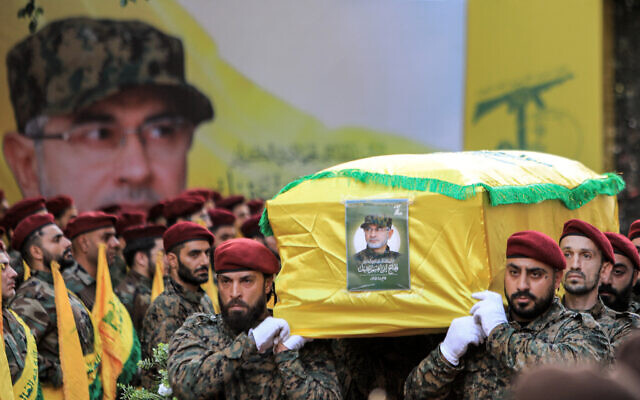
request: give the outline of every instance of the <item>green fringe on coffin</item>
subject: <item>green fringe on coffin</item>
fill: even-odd
[[[506,186],[492,187],[483,183],[479,183],[468,185],[460,185],[438,179],[409,177],[400,175],[391,175],[367,172],[357,169],[347,169],[335,171],[325,171],[305,176],[291,182],[281,189],[273,198],[290,190],[305,181],[321,179],[345,177],[350,178],[365,184],[375,184],[412,191],[425,191],[441,194],[459,200],[465,200],[476,195],[479,189],[484,189],[489,195],[491,206],[510,204],[533,204],[548,200],[560,200],[567,208],[572,210],[581,207],[598,195],[616,195],[625,188],[625,184],[621,177],[612,173],[604,174],[604,178],[587,180],[575,188],[570,189],[558,184],[545,183],[522,186]],[[266,236],[272,236],[273,232],[269,223],[266,207],[259,222],[262,233]]]
[[[129,357],[123,366],[123,368],[117,380],[117,383],[126,385],[130,383],[137,374],[138,370],[138,363],[141,358],[141,347],[135,328],[132,328],[133,340],[131,351]]]
[[[100,378],[100,374],[97,374],[96,377],[92,383],[90,384],[89,389],[90,400],[101,400],[103,396],[102,384]]]

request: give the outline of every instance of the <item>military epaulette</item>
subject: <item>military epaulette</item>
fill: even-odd
[[[600,325],[594,318],[591,314],[584,312],[576,312],[581,318],[583,323],[587,328],[594,329],[602,329]]]

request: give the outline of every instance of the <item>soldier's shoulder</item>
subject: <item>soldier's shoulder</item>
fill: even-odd
[[[14,300],[17,298],[22,298],[41,299],[48,296],[51,288],[44,282],[38,279],[32,277],[27,280],[23,282],[17,290],[14,296]]]
[[[194,313],[187,318],[180,329],[182,331],[206,330],[208,332],[207,337],[214,333],[218,331],[219,316],[215,314],[203,313]]]
[[[563,315],[569,324],[578,324],[583,326],[589,329],[602,330],[601,326],[592,315],[586,312],[581,312],[565,309],[562,315]]]

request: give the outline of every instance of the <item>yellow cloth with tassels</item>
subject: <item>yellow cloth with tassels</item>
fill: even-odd
[[[92,312],[92,320],[99,333],[102,344],[103,355],[101,372],[104,400],[116,400],[117,382],[121,374],[126,375],[123,383],[129,383],[131,376],[137,372],[137,364],[140,359],[140,348],[130,315],[113,291],[106,256],[105,245],[101,243],[99,247],[96,286],[96,300]]]
[[[12,386],[11,375],[6,354],[4,341],[3,322],[2,316],[0,313],[0,400],[13,400],[13,395]],[[0,273],[0,309],[1,311],[2,293],[2,279]]]
[[[25,260],[23,260],[23,266],[24,270],[23,277],[23,281],[25,281],[31,277],[30,267],[29,266]]]
[[[67,291],[58,263],[54,261],[50,264],[54,283],[55,301],[57,318],[60,361],[63,378],[63,387],[57,388],[46,385],[42,386],[44,400],[90,400],[90,393],[89,386],[97,377],[100,365],[101,345],[97,329],[94,323],[94,352],[84,356],[80,342],[74,317],[69,298],[73,294]],[[84,367],[78,360],[84,360]]]
[[[39,378],[38,371],[38,353],[35,339],[28,326],[13,310],[7,310],[11,312],[23,329],[27,340],[27,351],[22,372],[20,376],[13,385],[13,392],[15,400],[34,400],[37,398]]]
[[[201,285],[201,287],[207,294],[211,300],[216,314],[220,314],[220,308],[218,302],[218,293],[217,288],[214,282],[214,277],[211,265],[209,265],[208,276],[209,276],[208,281]]]

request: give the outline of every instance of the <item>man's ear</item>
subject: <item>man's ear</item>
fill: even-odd
[[[611,262],[607,261],[606,261],[604,262],[603,262],[601,267],[600,269],[599,280],[601,280],[603,275],[608,274],[610,274],[612,271],[613,265]]]
[[[557,291],[559,289],[562,282],[562,278],[564,274],[564,271],[562,270],[555,270],[554,268],[554,283],[555,291]]]
[[[148,261],[149,261],[146,253],[141,251],[138,251],[134,256],[134,261],[133,259],[134,264],[143,265],[148,265]],[[128,267],[134,267],[132,266],[134,265],[130,266]]]
[[[3,148],[4,158],[12,171],[16,181],[24,197],[32,197],[40,194],[38,184],[39,180],[37,174],[37,161],[35,155],[34,141],[16,132],[9,132],[4,135],[3,140]]]
[[[29,249],[29,253],[32,260],[36,260],[41,261],[43,260],[43,253],[41,248],[35,245],[31,245]]]
[[[167,261],[169,265],[170,269],[177,268],[178,264],[178,260],[177,255],[172,252],[170,252],[166,254]]]
[[[639,270],[634,268],[632,282],[633,286],[635,286],[638,280],[639,275],[638,271]]]

